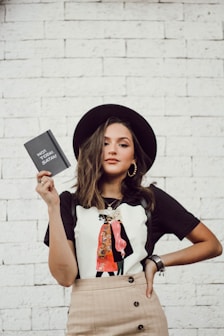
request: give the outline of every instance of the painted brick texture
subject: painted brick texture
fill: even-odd
[[[78,1],[42,0],[5,0],[0,2],[0,229],[0,336],[63,336],[66,322],[70,291],[57,285],[49,272],[47,264],[48,250],[42,242],[47,225],[47,208],[35,192],[35,177],[36,171],[23,146],[26,141],[51,127],[72,164],[71,168],[55,177],[59,192],[72,186],[75,167],[71,139],[75,125],[82,114],[97,104],[114,102],[127,105],[137,110],[149,120],[158,138],[158,157],[145,182],[156,181],[161,187],[172,195],[210,227],[223,243],[224,199],[224,16],[224,2],[220,0],[150,0],[108,1],[82,0]],[[167,269],[165,277],[155,277],[155,286],[168,318],[170,336],[223,336],[224,332],[224,256],[194,265]],[[157,244],[156,253],[165,253],[188,245],[187,241],[179,242],[174,236],[166,236]]]

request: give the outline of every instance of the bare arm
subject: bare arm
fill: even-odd
[[[48,208],[49,220],[49,231],[50,235],[49,252],[49,268],[53,276],[57,281],[60,285],[68,287],[72,285],[77,275],[78,271],[73,242],[68,240],[67,239],[64,228],[60,212],[60,200],[57,192],[54,186],[54,182],[49,173],[45,171],[43,171],[37,174],[37,179],[42,182],[37,184],[36,190],[47,204]]]
[[[189,247],[183,249],[179,251],[167,254],[161,257],[165,265],[166,266],[170,266],[183,265],[190,264],[219,256],[222,252],[222,246],[218,240],[215,236],[204,224],[200,222],[189,234],[186,238],[191,241],[193,245]]]
[[[162,261],[166,267],[171,266],[183,265],[195,263],[201,261],[218,256],[222,254],[222,246],[216,237],[204,224],[200,222],[188,235],[186,238],[192,242],[191,246],[172,253],[166,254],[161,256]],[[157,270],[154,262],[150,260],[146,260],[146,266],[147,290],[147,296],[150,296],[153,286],[153,282],[154,276]]]

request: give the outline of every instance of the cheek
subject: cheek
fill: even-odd
[[[134,159],[134,152],[132,151],[128,153],[127,153],[125,157],[127,161],[128,161],[132,162]]]

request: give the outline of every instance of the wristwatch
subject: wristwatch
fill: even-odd
[[[152,255],[146,258],[150,260],[151,260],[156,264],[157,270],[157,271],[161,273],[165,272],[165,266],[161,258],[157,255]]]

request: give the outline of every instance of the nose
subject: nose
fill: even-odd
[[[108,153],[111,154],[116,154],[116,145],[114,144],[110,144],[108,148]]]

